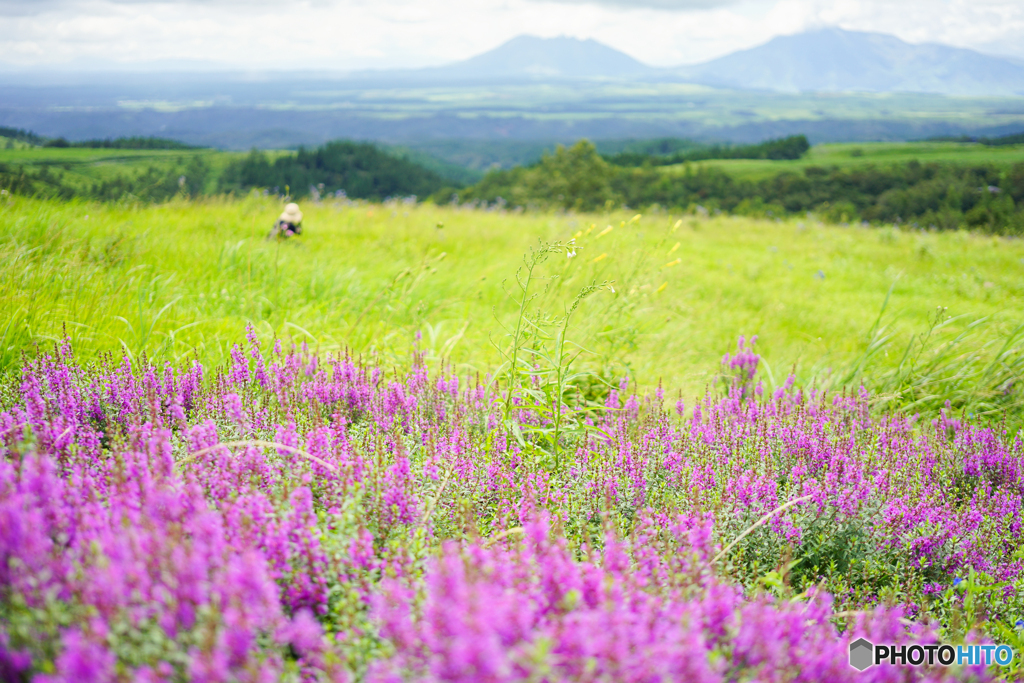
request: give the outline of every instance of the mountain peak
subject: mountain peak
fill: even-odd
[[[805,91],[832,92],[850,91],[873,92],[930,92],[951,95],[983,96],[988,95],[1014,96],[1024,94],[1024,67],[1004,58],[987,55],[971,50],[935,44],[910,44],[893,35],[846,30],[836,27],[822,27],[794,35],[776,37],[762,45],[701,64],[678,69],[675,73],[688,81],[720,87],[798,92]]]
[[[893,35],[848,30],[825,25],[799,34],[775,37],[764,44],[704,63],[672,69],[654,68],[595,40],[564,36],[549,38],[526,35],[517,36],[489,51],[460,62],[432,68],[378,72],[362,72],[355,77],[411,83],[486,84],[548,81],[553,82],[631,79],[652,82],[686,82],[727,89],[791,92],[909,92],[981,97],[986,96],[1015,97],[1024,95],[1024,62],[965,49],[935,44],[910,44]]]
[[[454,64],[429,70],[434,77],[469,79],[533,79],[544,78],[567,79],[618,78],[633,76],[654,70],[625,54],[592,39],[581,39],[565,36],[546,38],[529,35],[520,35],[487,52]]]

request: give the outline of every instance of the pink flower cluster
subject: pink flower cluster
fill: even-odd
[[[861,635],[879,642],[935,642],[936,631],[915,617],[922,606],[880,607],[878,594],[829,595],[813,587],[789,598],[751,590],[742,568],[758,562],[771,571],[789,552],[808,556],[811,533],[853,529],[866,552],[903,563],[938,592],[968,566],[1012,585],[1020,575],[1024,462],[1022,440],[947,418],[930,427],[905,417],[871,418],[863,396],[827,399],[785,389],[762,401],[749,390],[758,364],[750,348],[731,361],[740,388],[722,399],[707,398],[691,412],[664,409],[660,398],[611,392],[588,437],[566,441],[560,470],[501,422],[501,395],[484,385],[430,374],[418,358],[404,374],[302,349],[264,351],[250,330],[248,350],[235,349],[230,367],[211,373],[196,363],[181,369],[123,362],[78,363],[67,343],[26,364],[19,379],[0,389],[0,679],[15,681],[479,681],[984,680],[992,673],[979,667],[907,669],[879,666],[862,675],[847,665],[847,645]],[[796,498],[804,501],[789,507],[720,558],[717,552],[760,518]],[[832,619],[835,609],[856,610],[853,617]]]
[[[986,680],[986,672],[978,666],[954,673],[936,670],[920,674],[885,665],[863,674],[848,665],[848,642],[863,636],[878,642],[935,642],[933,633],[920,626],[904,627],[899,609],[878,609],[860,616],[841,638],[830,622],[834,606],[829,596],[811,589],[804,600],[746,599],[738,588],[717,580],[710,572],[711,525],[644,518],[629,544],[608,536],[603,549],[578,560],[551,531],[549,518],[542,513],[525,525],[523,542],[495,548],[477,542],[461,547],[449,542],[430,564],[421,585],[414,589],[402,580],[386,580],[376,603],[384,636],[395,646],[396,656],[375,663],[369,680],[380,681],[564,681],[690,681],[706,683],[740,680],[817,682],[824,681]]]

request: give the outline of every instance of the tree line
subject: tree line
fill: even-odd
[[[69,141],[63,137],[52,138],[39,135],[31,131],[10,127],[0,126],[0,136],[9,140],[22,142],[32,146],[55,148],[96,148],[142,150],[189,150],[200,148],[167,138],[137,136],[87,140],[81,141]]]
[[[1024,132],[1021,133],[1011,134],[995,137],[958,136],[942,136],[930,138],[926,141],[943,142],[975,143],[987,146],[1004,146],[1024,144]]]
[[[460,191],[450,189],[437,194],[437,200],[564,210],[593,211],[613,206],[647,207],[657,205],[672,209],[692,209],[696,206],[751,216],[775,217],[812,212],[831,222],[862,221],[900,223],[945,230],[966,227],[999,234],[1024,235],[1024,162],[1007,169],[991,164],[922,163],[917,161],[887,165],[871,164],[849,168],[812,166],[800,171],[787,170],[759,181],[740,180],[713,166],[687,164],[682,171],[669,172],[648,166],[627,168],[607,162],[590,142],[581,141],[570,147],[561,147],[532,166],[491,172],[480,183]]]
[[[403,157],[391,154],[370,143],[334,141],[312,149],[300,148],[296,154],[280,156],[272,160],[266,153],[253,149],[246,158],[230,163],[222,174],[219,187],[222,192],[240,192],[255,188],[269,189],[298,198],[314,195],[321,196],[344,193],[348,197],[374,200],[413,195],[424,197],[436,192],[448,184],[439,174]]]
[[[42,146],[48,139],[38,135],[33,132],[26,130],[12,127],[0,126],[0,136],[12,140],[23,142],[31,145]]]
[[[655,205],[674,210],[715,210],[751,216],[778,217],[812,212],[827,222],[883,222],[946,230],[965,227],[997,234],[1024,235],[1024,162],[1008,168],[990,164],[944,162],[868,163],[853,167],[813,166],[798,170],[786,170],[757,181],[736,178],[716,166],[684,162],[681,170],[658,168],[656,164],[625,165],[608,161],[588,140],[557,149],[534,164],[490,172],[474,185],[461,188],[421,165],[367,143],[340,141],[276,156],[256,150],[231,161],[217,177],[203,154],[183,155],[140,170],[126,168],[124,173],[91,182],[71,182],[58,167],[0,166],[0,187],[20,194],[65,198],[76,197],[112,201],[126,198],[158,202],[177,196],[199,196],[205,193],[241,193],[261,189],[296,198],[338,196],[376,200],[414,195],[439,203],[459,202],[547,210],[597,211],[626,205],[638,209]],[[789,137],[750,147],[765,153],[793,144],[795,150],[804,144]]]
[[[69,142],[63,138],[50,139],[43,144],[47,147],[59,147],[105,149],[146,150],[192,150],[201,148],[167,138],[135,136],[137,137],[123,137]]]
[[[769,140],[757,144],[745,145],[692,145],[667,153],[651,150],[634,151],[628,150],[603,157],[607,162],[619,166],[629,167],[673,165],[688,162],[708,160],[727,159],[795,160],[800,158],[812,147],[804,134]],[[667,140],[661,144],[668,146],[675,141]]]
[[[299,199],[332,194],[379,201],[390,197],[429,196],[449,184],[439,174],[403,157],[390,154],[369,143],[332,142],[313,149],[300,148],[297,153],[281,155],[275,159],[259,149],[229,163],[216,178],[209,162],[200,154],[169,158],[139,170],[128,166],[119,174],[91,182],[71,177],[57,165],[33,166],[0,164],[0,188],[19,194],[64,199],[75,197],[105,201],[128,199],[149,202],[165,201],[179,195],[197,197],[206,194],[238,194],[260,189]]]
[[[142,169],[125,168],[121,173],[93,181],[69,178],[66,170],[57,166],[45,165],[33,168],[22,165],[0,164],[0,188],[16,194],[46,198],[66,199],[81,198],[102,201],[119,201],[127,199],[145,202],[162,202],[177,196],[197,197],[204,194],[211,176],[211,165],[201,154],[167,160],[163,165],[150,165]]]

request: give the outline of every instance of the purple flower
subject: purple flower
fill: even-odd
[[[0,595],[21,605],[19,628],[0,632],[0,677],[46,681],[276,680],[291,674],[304,681],[364,678],[369,681],[674,680],[855,680],[847,662],[850,641],[929,643],[937,636],[926,625],[928,603],[974,569],[1011,588],[1024,570],[1017,558],[1024,529],[1024,441],[945,412],[928,428],[901,414],[874,416],[866,390],[831,398],[788,382],[768,396],[757,379],[760,357],[746,340],[722,364],[725,395],[677,405],[677,416],[624,379],[566,441],[559,468],[537,455],[548,416],[519,403],[516,430],[502,422],[501,397],[488,382],[429,372],[421,355],[404,371],[295,347],[264,357],[251,327],[248,354],[236,346],[224,372],[207,373],[200,364],[157,368],[142,361],[80,365],[66,343],[26,364],[17,382],[0,397]],[[897,606],[879,608],[853,591],[833,598],[818,586],[839,585],[802,562],[791,578],[803,599],[770,598],[733,582],[735,563],[755,561],[769,568],[853,528],[859,553],[927,567],[935,577]],[[986,679],[985,670],[911,671],[916,680]],[[88,619],[62,631],[46,619],[53,601]],[[840,635],[831,616],[836,609],[857,613]],[[133,638],[158,640],[160,647],[124,650]],[[730,542],[765,516],[768,520],[733,546]]]
[[[318,652],[323,648],[323,633],[320,625],[308,609],[301,609],[291,621],[282,630],[281,639],[294,647],[297,653],[301,656]]]
[[[41,683],[106,683],[115,680],[114,672],[115,656],[102,645],[89,641],[76,629],[64,633],[61,640],[63,648],[57,659],[54,674],[37,676],[35,680]]]

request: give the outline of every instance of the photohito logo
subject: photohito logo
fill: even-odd
[[[862,672],[872,666],[884,663],[915,666],[983,665],[995,664],[1001,666],[1009,665],[1015,655],[1012,648],[1006,645],[960,645],[956,646],[932,644],[926,645],[875,645],[863,637],[849,643],[849,662],[852,667]]]

